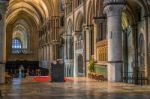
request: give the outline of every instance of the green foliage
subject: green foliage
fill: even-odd
[[[94,72],[94,60],[95,59],[91,58],[88,65],[88,68],[90,72]]]

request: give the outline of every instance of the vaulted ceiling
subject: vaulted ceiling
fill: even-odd
[[[57,16],[59,13],[59,4],[60,0],[9,0],[8,3],[8,5],[6,13],[6,32],[13,33],[13,28],[14,28],[19,24],[23,27],[30,31],[34,29],[34,30],[38,31],[39,28],[48,20],[53,16]],[[19,20],[23,20],[25,24],[24,24]],[[10,31],[7,31],[8,30]]]
[[[8,9],[6,13],[6,25],[10,23],[14,23],[16,20],[21,18],[27,20],[32,20],[36,25],[40,25],[41,24],[45,21],[49,19],[50,17],[56,15],[54,14],[58,14],[53,12],[59,12],[55,10],[57,10],[58,3],[56,3],[60,0],[10,0],[9,2]]]

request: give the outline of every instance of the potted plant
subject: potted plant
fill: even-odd
[[[95,59],[91,58],[88,65],[88,69],[90,72],[94,72],[94,60]]]

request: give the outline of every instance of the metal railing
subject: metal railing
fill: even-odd
[[[144,72],[136,72],[138,73],[130,72],[124,72],[123,75],[123,82],[128,83],[136,84],[137,85],[142,85],[140,86],[148,84],[148,79],[149,78],[145,77]]]
[[[23,48],[19,49],[14,49],[16,48],[12,49],[12,54],[28,54],[33,53],[28,49],[21,49]]]

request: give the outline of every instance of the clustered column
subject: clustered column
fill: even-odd
[[[91,30],[92,30],[90,26],[86,26],[88,27],[85,27],[86,31],[86,39],[85,37],[86,41],[86,61],[89,61],[91,57]]]
[[[64,35],[65,43],[64,51],[65,55],[64,53],[65,57],[65,72],[66,74],[64,75],[69,76],[73,76],[73,70],[72,57],[72,50],[74,50],[70,47],[72,47],[72,35],[68,35],[70,34],[66,35],[68,34]]]
[[[76,32],[73,33],[74,41],[74,77],[77,77],[78,75],[78,70],[77,72],[78,68],[77,64],[76,60],[77,62],[76,55],[76,48],[77,36],[78,36]]]
[[[122,70],[122,28],[121,19],[121,15],[125,2],[124,0],[105,0],[104,3],[105,6],[104,11],[106,12],[107,16],[107,20],[108,36],[108,81],[113,82],[117,82],[122,80],[121,72]]]
[[[0,39],[1,37],[0,42],[0,84],[3,83],[5,83],[5,69],[6,55],[6,34],[5,27],[6,29],[5,24],[5,19],[6,5],[7,2],[0,2],[0,14],[2,18],[0,22]]]

